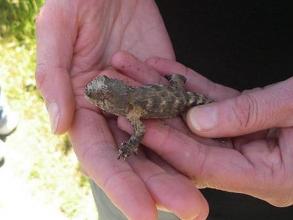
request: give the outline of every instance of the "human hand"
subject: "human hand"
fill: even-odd
[[[174,53],[162,20],[154,2],[151,0],[119,0],[113,1],[97,0],[75,1],[67,1],[48,0],[43,7],[37,19],[37,64],[36,77],[38,86],[45,98],[50,115],[53,133],[62,133],[67,131],[71,124],[76,105],[80,105],[85,100],[81,97],[76,100],[76,87],[82,88],[84,84],[95,76],[98,70],[101,70],[110,64],[111,57],[117,50],[125,50],[129,51],[142,59],[149,57],[155,54],[159,54],[170,59],[174,59]]]
[[[227,191],[247,194],[264,200],[276,206],[287,206],[292,205],[293,201],[292,191],[293,187],[293,177],[292,173],[293,165],[293,94],[293,78],[264,88],[247,91],[241,94],[234,90],[219,85],[207,80],[193,71],[178,63],[160,58],[153,58],[146,62],[163,75],[169,73],[181,73],[187,77],[187,88],[205,94],[218,102],[193,108],[187,113],[187,122],[191,130],[196,134],[207,137],[234,137],[224,141],[210,140],[210,142],[199,139],[185,130],[180,131],[157,121],[148,121],[143,143],[178,170],[191,178],[198,187],[208,187]],[[126,60],[115,65],[131,77],[139,78],[138,74],[131,70],[120,68],[128,62],[135,62]],[[131,132],[131,128],[126,121],[120,118],[119,125],[124,131]],[[161,76],[156,76],[159,82]]]
[[[37,20],[37,65],[36,76],[37,84],[45,100],[49,112],[53,132],[62,133],[68,130],[74,149],[81,164],[86,173],[104,190],[118,208],[130,219],[146,219],[150,220],[156,218],[156,206],[160,206],[177,214],[180,218],[189,219],[199,215],[205,217],[208,211],[206,202],[185,177],[166,165],[157,165],[147,160],[129,163],[117,159],[116,143],[125,135],[118,130],[112,119],[105,118],[97,109],[85,101],[83,91],[84,85],[98,74],[110,74],[114,77],[120,77],[116,71],[100,71],[110,64],[113,53],[121,49],[130,51],[142,59],[155,55],[173,59],[174,55],[169,39],[155,3],[151,0],[119,0],[111,1],[107,0],[67,1],[47,0]]]

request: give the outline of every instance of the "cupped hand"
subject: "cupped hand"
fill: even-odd
[[[188,112],[186,120],[191,130],[197,135],[214,138],[231,137],[223,139],[210,139],[210,141],[203,141],[184,129],[179,130],[173,127],[157,121],[148,121],[143,144],[154,151],[178,170],[191,178],[198,187],[208,187],[231,192],[242,193],[256,197],[276,206],[288,206],[293,204],[293,98],[293,78],[261,89],[255,89],[241,93],[214,83],[201,76],[192,70],[174,61],[160,58],[151,58],[146,63],[160,73],[154,77],[159,83],[162,75],[172,73],[181,73],[187,77],[187,89],[203,93],[217,101],[203,106],[195,107]],[[141,64],[137,61],[121,56],[114,65],[130,77],[137,78],[141,77],[139,73],[133,71],[133,66]],[[119,125],[124,131],[131,132],[131,128],[125,120],[120,117]],[[131,63],[132,68],[128,67],[127,63]]]
[[[94,77],[98,71],[103,69],[110,64],[111,57],[117,50],[126,50],[131,52],[140,58],[144,59],[156,54],[160,55],[167,58],[174,58],[173,50],[162,20],[155,4],[152,0],[105,0],[67,1],[48,0],[43,7],[37,19],[37,65],[36,76],[38,87],[42,93],[46,101],[52,123],[52,130],[56,133],[61,133],[67,131],[71,124],[76,106],[83,105],[84,99],[77,94],[77,90],[83,87],[85,83]]]
[[[128,163],[117,159],[117,151],[116,147],[119,140],[125,138],[125,134],[119,131],[112,119],[105,118],[97,109],[85,101],[83,91],[85,84],[98,74],[108,74],[118,78],[121,77],[117,72],[109,70],[101,71],[110,64],[112,55],[119,50],[129,50],[141,59],[145,59],[151,56],[160,56],[173,59],[174,55],[166,30],[154,1],[150,0],[97,0],[69,1],[47,0],[40,13],[37,20],[37,66],[36,75],[37,85],[45,100],[50,118],[53,133],[62,133],[68,130],[76,154],[84,170],[106,193],[117,207],[130,219],[156,219],[157,211],[156,206],[159,206],[177,214],[181,219],[194,219],[196,215],[203,220],[207,214],[207,206],[206,202],[185,177],[167,166],[144,159]]]

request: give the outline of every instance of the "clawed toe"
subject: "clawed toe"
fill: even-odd
[[[118,152],[118,158],[116,159],[121,159],[121,158],[125,160],[130,156],[133,154],[137,155],[138,151],[138,148],[134,146],[127,142],[122,142],[120,146]]]
[[[119,147],[118,154],[118,159],[122,159],[121,158],[124,160],[131,155],[131,153],[130,149],[131,149],[127,143],[123,142]]]

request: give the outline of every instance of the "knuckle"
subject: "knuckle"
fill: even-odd
[[[266,200],[268,202],[274,206],[279,207],[287,207],[292,205],[293,203],[293,195],[292,193],[293,183],[292,179],[287,171],[283,169],[274,170],[272,167],[270,172],[272,175],[267,179],[266,180],[266,184],[268,184],[268,192],[266,193],[268,196]]]
[[[130,179],[133,175],[132,170],[128,168],[121,168],[121,169],[113,171],[114,172],[106,176],[105,177],[104,179],[100,181],[100,184],[102,188],[110,190],[117,187],[118,184],[122,182],[125,182]]]
[[[234,115],[238,125],[240,129],[246,129],[250,127],[255,126],[258,122],[258,105],[256,100],[253,95],[249,94],[250,93],[245,93],[235,99],[235,101],[232,106],[232,111]]]
[[[286,191],[281,193],[279,192],[275,192],[275,196],[274,196],[266,201],[268,202],[274,206],[279,207],[288,207],[292,205],[293,205],[293,203],[292,199],[289,195],[291,194],[287,192],[289,192],[293,191],[291,190],[293,189],[290,189],[291,191],[287,191],[286,189]]]

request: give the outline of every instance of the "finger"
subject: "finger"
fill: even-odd
[[[123,73],[124,74],[137,81],[143,84],[167,84],[167,80],[159,74],[151,67],[147,65],[143,62],[129,53],[124,51],[121,51],[116,53],[113,57],[111,62],[113,66]]]
[[[154,202],[145,186],[141,180],[133,171],[129,165],[124,160],[117,160],[117,151],[116,144],[107,125],[107,123],[102,116],[89,110],[81,109],[76,112],[75,119],[70,132],[71,141],[77,156],[83,167],[89,176],[95,181],[109,197],[114,204],[130,219],[134,219],[155,220],[157,213]]]
[[[167,210],[173,213],[181,219],[194,219],[203,214],[208,215],[208,206],[207,202],[201,193],[191,184],[193,183],[181,174],[171,175],[167,173],[161,168],[154,163],[145,158],[135,158],[135,161],[131,164],[136,173],[142,178],[157,204],[158,208],[163,210]]]
[[[151,58],[144,62],[139,60],[128,52],[123,51],[115,54],[112,59],[112,65],[126,75],[144,84],[166,84],[167,82],[163,76],[167,74],[174,73],[182,74],[187,78],[187,82],[186,86],[188,90],[200,92],[216,100],[229,98],[239,94],[239,92],[233,89],[214,83],[197,73],[181,64],[174,61],[162,58]],[[160,76],[159,71],[161,74]]]
[[[244,145],[249,144],[247,143],[255,141],[257,140],[264,139],[268,138],[268,134],[270,133],[270,130],[264,130],[262,131],[261,131],[253,133],[247,135],[243,135],[234,139],[233,142],[233,147],[238,150],[240,151],[241,147]]]
[[[187,115],[187,122],[191,130],[196,133],[203,136],[210,137],[237,136],[276,127],[288,127],[293,125],[293,77],[287,80],[262,89],[250,92],[247,92],[237,97],[204,106],[192,108]]]
[[[151,58],[147,60],[147,63],[160,73],[164,75],[172,73],[176,73],[184,75],[187,79],[186,84],[186,88],[189,90],[198,92],[203,94],[215,100],[221,100],[236,96],[239,92],[233,89],[213,82],[204,77],[193,70],[179,63],[172,60],[156,57],[158,58]]]
[[[282,156],[282,160],[284,161],[284,165],[287,167],[285,168],[292,171],[293,170],[292,166],[293,162],[293,129],[291,126],[290,128],[286,128],[282,129],[281,130],[279,134],[279,143],[280,149]]]
[[[71,123],[74,111],[74,101],[69,72],[72,55],[74,40],[76,33],[74,22],[75,22],[74,17],[69,14],[66,6],[59,1],[47,1],[43,7],[37,19],[37,58],[36,79],[38,88],[45,100],[50,118],[52,130],[55,133],[63,133],[68,129]]]
[[[252,181],[252,173],[253,167],[239,152],[229,148],[225,148],[214,146],[209,147],[193,140],[192,138],[176,130],[157,121],[149,120],[146,123],[146,133],[143,140],[143,143],[171,164],[178,170],[184,174],[195,180],[198,187],[209,187],[234,192],[240,192],[247,191]],[[119,127],[129,133],[132,133],[131,128],[127,122],[123,118],[119,118],[118,123]]]
[[[171,212],[175,214],[182,219],[195,219],[198,215],[203,215],[207,216],[208,212],[208,206],[206,201],[202,195],[191,183],[188,179],[174,170],[170,173],[160,167],[142,155],[129,157],[128,161],[135,171],[140,177],[144,182],[149,192],[150,192],[158,207]],[[112,121],[111,126],[111,130],[116,140],[120,143],[128,139],[128,135],[126,136],[122,131],[118,129],[116,122]],[[168,171],[170,171],[171,167],[168,167]]]

